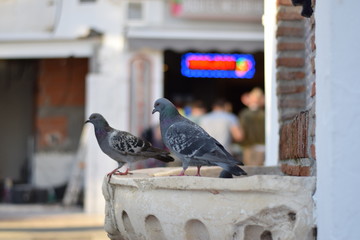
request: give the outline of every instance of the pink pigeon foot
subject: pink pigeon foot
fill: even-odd
[[[127,168],[125,172],[119,172],[119,171],[112,173],[115,175],[128,175],[129,173],[128,169]]]
[[[129,172],[127,168],[125,172],[120,172],[117,170],[121,167],[119,167],[115,169],[114,170],[107,174],[108,178],[108,183],[109,183],[112,176],[113,175],[127,175]]]
[[[201,177],[200,172],[200,170],[201,166],[197,166],[197,174],[194,176],[198,176]]]
[[[107,174],[108,177],[115,173],[120,167],[117,168]]]
[[[170,175],[173,176],[188,176],[186,175],[185,174],[185,170],[183,170],[179,173],[181,174],[175,175]]]

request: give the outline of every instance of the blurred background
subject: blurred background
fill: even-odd
[[[264,28],[262,24],[264,9],[264,0],[74,0],[0,0],[0,105],[1,113],[0,124],[1,132],[0,157],[0,215],[5,219],[13,217],[37,215],[45,213],[64,214],[71,212],[103,215],[104,201],[100,190],[104,176],[117,164],[100,151],[93,134],[92,126],[84,126],[84,122],[92,112],[102,113],[113,127],[141,136],[158,123],[158,116],[151,116],[152,105],[155,99],[164,96],[174,102],[185,115],[190,115],[192,103],[199,100],[209,112],[215,99],[226,99],[231,105],[229,112],[237,116],[240,111],[246,107],[241,100],[242,95],[256,87],[264,90]],[[221,75],[218,70],[232,70],[231,75]],[[132,168],[148,167],[141,165]]]

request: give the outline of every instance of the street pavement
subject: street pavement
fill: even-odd
[[[83,213],[81,208],[74,207],[66,208],[59,205],[33,205],[29,204],[25,205],[5,204],[0,204],[0,240],[108,240],[107,235],[103,228],[104,219],[104,215],[94,215]]]

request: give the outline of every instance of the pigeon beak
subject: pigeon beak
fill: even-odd
[[[152,111],[152,115],[153,114],[158,111],[154,108]]]

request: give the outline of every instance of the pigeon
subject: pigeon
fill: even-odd
[[[95,135],[101,150],[111,158],[118,162],[118,167],[106,175],[109,177],[108,183],[109,182],[113,174],[120,175],[128,175],[128,164],[140,160],[145,160],[149,158],[153,158],[165,162],[170,162],[175,161],[168,151],[163,150],[153,147],[150,143],[131,134],[127,132],[114,129],[110,127],[108,123],[102,115],[97,113],[93,113],[85,123],[93,123],[95,131]],[[126,171],[122,173],[121,172],[115,173],[124,165],[126,165]]]
[[[200,176],[200,168],[205,165],[210,166],[216,165],[222,167],[227,172],[237,176],[248,174],[238,166],[243,164],[237,160],[215,139],[208,134],[205,130],[195,123],[180,115],[175,106],[166,98],[161,98],[155,101],[152,113],[159,112],[160,116],[160,126],[162,138],[166,147],[177,157],[182,161],[182,170],[179,176],[184,176],[188,166],[197,166],[197,172],[196,176]]]

